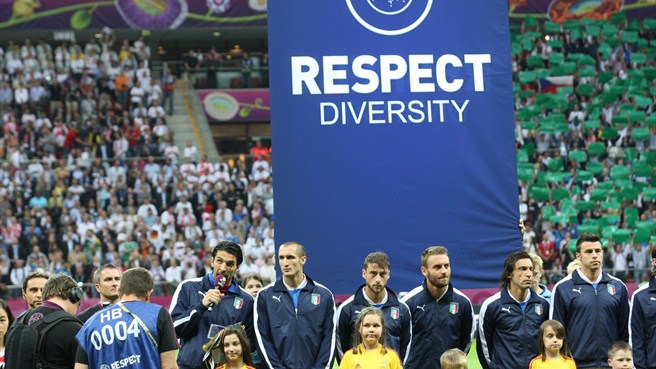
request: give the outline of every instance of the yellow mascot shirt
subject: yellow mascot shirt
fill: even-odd
[[[359,345],[359,354],[354,354],[352,349],[349,349],[344,355],[340,365],[340,369],[403,369],[399,358],[395,351],[390,348],[387,348],[387,352],[383,354],[381,345],[377,350],[369,351],[366,350],[363,345]]]

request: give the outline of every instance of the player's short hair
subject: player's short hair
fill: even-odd
[[[509,284],[508,280],[514,271],[516,262],[523,259],[527,259],[532,261],[531,257],[527,252],[523,251],[517,251],[510,254],[505,260],[503,270],[501,274],[500,280],[500,284],[502,288],[507,288]]]
[[[427,260],[429,256],[436,255],[444,255],[448,256],[448,250],[446,247],[442,246],[430,246],[422,252],[421,259],[421,265],[425,267],[427,266]]]
[[[306,252],[305,247],[301,244],[296,242],[290,241],[292,242],[286,242],[281,245],[280,248],[292,246],[295,246],[296,248],[296,254],[300,257],[306,256]]]
[[[221,241],[213,248],[212,253],[212,258],[214,259],[218,251],[224,251],[229,254],[235,256],[237,262],[237,266],[241,265],[243,261],[243,254],[241,246],[234,242],[228,241]]]
[[[372,264],[375,264],[384,269],[390,269],[390,263],[389,258],[387,254],[381,251],[378,251],[368,254],[364,261],[363,269],[367,270],[368,266]]]
[[[584,242],[601,242],[601,240],[599,236],[595,234],[588,232],[586,232],[579,236],[577,240],[576,245],[576,252],[580,252],[581,250],[581,244]]]

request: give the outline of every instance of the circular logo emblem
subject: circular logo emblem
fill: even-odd
[[[208,115],[213,118],[220,121],[226,121],[235,117],[239,110],[239,103],[234,97],[228,94],[220,92],[213,92],[205,97],[203,104]]]
[[[100,367],[100,369],[110,369],[110,366],[106,364],[102,364]]]
[[[414,29],[422,23],[428,14],[432,6],[433,0],[346,0],[346,4],[354,17],[362,26],[371,31],[382,35],[391,36],[402,35]]]

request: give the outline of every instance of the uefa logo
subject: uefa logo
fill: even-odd
[[[401,35],[411,31],[421,24],[427,16],[432,6],[433,0],[346,0],[346,3],[351,13],[358,22],[367,29],[378,34],[389,36]]]

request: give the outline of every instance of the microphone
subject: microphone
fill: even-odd
[[[227,281],[226,277],[222,274],[218,274],[214,279],[214,289],[218,290],[222,290],[225,285]],[[208,311],[212,311],[213,309],[214,303],[210,303],[208,307]]]

